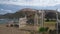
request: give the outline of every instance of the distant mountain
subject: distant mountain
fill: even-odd
[[[8,13],[4,15],[0,15],[0,18],[20,18],[25,16],[25,15],[30,18],[31,18],[36,14],[34,13],[40,10],[38,10],[29,8],[26,8],[22,9],[18,11],[15,13]],[[45,12],[45,18],[54,19],[56,19],[56,10],[44,10]],[[59,19],[60,17],[60,12],[58,12],[59,14]]]

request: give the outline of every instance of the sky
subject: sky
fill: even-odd
[[[56,8],[59,8],[60,11],[60,0],[0,0],[0,14],[13,13],[14,12],[14,10],[21,9],[18,7],[18,8],[16,6],[32,6],[32,7],[35,6],[34,8],[38,9],[36,7],[44,7],[45,9],[47,8],[47,9],[56,9]],[[13,7],[8,5],[13,5]],[[14,7],[15,4],[16,6]],[[1,5],[2,3],[3,5]],[[6,9],[4,9],[5,7]],[[5,5],[3,6],[3,5]],[[50,7],[51,7],[51,8]],[[16,11],[15,12],[16,12]]]
[[[0,4],[8,4],[19,5],[23,5],[21,6],[25,5],[24,6],[28,5],[29,6],[53,6],[59,4],[60,4],[60,0],[0,0]]]

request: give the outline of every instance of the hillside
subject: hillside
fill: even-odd
[[[23,9],[22,9],[18,11],[15,13],[8,13],[4,15],[0,15],[0,18],[20,18],[25,16],[25,15],[29,17],[34,15],[36,11],[37,11],[39,10],[29,8],[25,8]],[[45,18],[46,18],[53,19],[51,18],[55,19],[56,17],[56,11],[54,10],[44,10],[45,12]],[[60,13],[59,14],[60,16]],[[60,17],[59,16],[59,18],[60,18]]]

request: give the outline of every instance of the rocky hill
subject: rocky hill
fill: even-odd
[[[15,13],[8,13],[4,15],[0,15],[0,18],[20,18],[25,16],[26,15],[28,17],[32,16],[36,13],[34,12],[40,11],[38,10],[29,8],[26,8],[22,9],[18,11]],[[51,18],[56,19],[56,10],[44,10],[45,12],[45,18],[51,19],[53,19]],[[60,16],[60,12],[58,12],[59,14]],[[60,17],[59,16],[59,18],[60,18]]]

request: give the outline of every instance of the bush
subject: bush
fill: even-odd
[[[13,27],[13,24],[11,24],[10,27]]]
[[[6,27],[9,27],[7,24]]]
[[[16,24],[13,26],[18,27],[20,26]]]
[[[47,27],[41,27],[40,29],[39,27],[39,32],[44,32],[48,31],[49,28]]]

